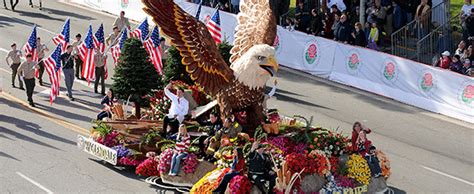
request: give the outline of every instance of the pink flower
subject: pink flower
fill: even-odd
[[[357,54],[355,54],[355,53],[351,55],[350,60],[351,64],[355,64],[359,63],[359,60]]]

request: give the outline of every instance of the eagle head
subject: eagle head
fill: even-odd
[[[237,80],[246,85],[252,89],[264,87],[266,83],[269,78],[275,75],[278,70],[279,66],[275,58],[275,49],[267,44],[261,44],[259,45],[254,45],[236,61],[231,65],[231,67]]]

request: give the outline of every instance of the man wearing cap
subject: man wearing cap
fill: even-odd
[[[49,50],[45,44],[41,44],[41,40],[40,37],[37,37],[37,44],[38,54],[38,58],[39,64],[38,62],[39,69],[39,73],[38,77],[40,85],[42,86],[43,84],[42,77],[45,70],[44,64],[42,59],[44,58],[46,52],[49,52]]]
[[[104,82],[105,74],[105,60],[107,59],[107,55],[105,55],[98,50],[96,50],[96,54],[94,59],[95,67],[95,77],[94,92],[97,93],[98,93],[98,89],[99,79],[101,83],[101,93],[104,97],[105,95],[105,80]]]
[[[449,68],[450,64],[451,64],[450,53],[449,51],[444,51],[441,55],[443,56],[440,58],[439,67],[445,69]]]
[[[33,107],[35,107],[32,97],[35,85],[35,69],[39,69],[40,68],[37,62],[33,61],[32,56],[31,54],[27,54],[26,59],[26,61],[21,64],[18,69],[18,73],[23,77],[26,87],[26,91],[27,97],[29,104]]]
[[[255,141],[252,146],[251,151],[248,157],[248,162],[249,172],[248,176],[254,183],[262,193],[273,193],[273,189],[275,185],[275,181],[276,177],[275,173],[270,169],[273,165],[269,156],[264,153],[264,146],[257,141]],[[267,189],[265,185],[266,181],[269,181],[269,186]]]
[[[17,50],[16,43],[13,43],[11,46],[12,50],[8,53],[6,58],[6,62],[10,67],[12,70],[12,87],[15,88],[15,78],[17,75],[17,71],[20,65],[21,61],[21,56],[22,54],[20,50]],[[24,90],[23,86],[23,82],[21,81],[20,76],[18,76],[19,86],[20,89]],[[9,62],[9,59],[13,60],[12,61],[12,63]]]

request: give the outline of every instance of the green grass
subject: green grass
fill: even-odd
[[[461,9],[464,3],[464,0],[451,0],[450,11],[451,16],[455,16],[461,12]]]

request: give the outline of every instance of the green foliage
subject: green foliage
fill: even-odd
[[[119,58],[118,64],[115,69],[115,73],[112,79],[113,81],[112,88],[119,99],[126,100],[131,96],[131,101],[137,102],[142,106],[148,106],[149,102],[142,100],[142,96],[152,93],[153,90],[162,88],[162,84],[161,79],[153,65],[150,61],[148,55],[141,42],[137,39],[128,39],[123,46],[121,55]]]
[[[93,127],[95,132],[96,131],[101,135],[99,136],[104,137],[109,134],[113,131],[112,127],[111,127],[100,121],[96,121],[96,126]]]
[[[168,57],[164,65],[164,73],[165,77],[163,81],[165,82],[163,83],[168,83],[172,81],[180,80],[189,85],[192,86],[194,85],[194,80],[193,82],[186,71],[185,67],[182,63],[182,57],[177,49],[173,46],[174,47],[170,47],[167,51],[168,53]],[[231,55],[230,56],[230,51],[232,47],[228,42],[225,41],[217,46],[221,54],[228,65],[230,66],[230,64],[229,60]]]

